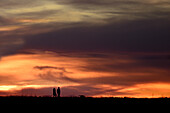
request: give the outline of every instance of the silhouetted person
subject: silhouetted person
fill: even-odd
[[[56,97],[56,90],[57,89],[53,88],[53,97]]]
[[[60,92],[60,87],[58,87],[57,92],[59,98],[60,96],[61,90]]]

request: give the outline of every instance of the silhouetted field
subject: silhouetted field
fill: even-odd
[[[71,104],[69,105],[78,104],[170,104],[170,98],[138,98],[99,98],[83,97],[84,98],[78,97],[63,97],[59,98],[55,97],[23,97],[14,97],[10,96],[12,97],[0,97],[0,104]]]

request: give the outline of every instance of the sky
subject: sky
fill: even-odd
[[[0,0],[0,85],[0,95],[3,96],[17,95],[32,96],[52,96],[52,88],[61,87],[61,96],[74,96],[83,95],[95,97],[153,97],[170,97],[170,32],[170,0],[61,0]]]

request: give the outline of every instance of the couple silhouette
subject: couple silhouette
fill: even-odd
[[[57,91],[57,95],[56,93],[56,89],[54,87],[53,90],[53,97],[58,97],[56,96],[60,97],[60,93],[61,93],[60,87],[58,87]]]

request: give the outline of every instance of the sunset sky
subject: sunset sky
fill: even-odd
[[[115,96],[126,97],[170,97],[170,0],[0,0],[0,85],[0,96],[18,95],[31,96],[48,96],[52,95],[52,88],[56,87],[61,87],[61,96],[74,96],[83,95],[97,97],[110,97]]]

